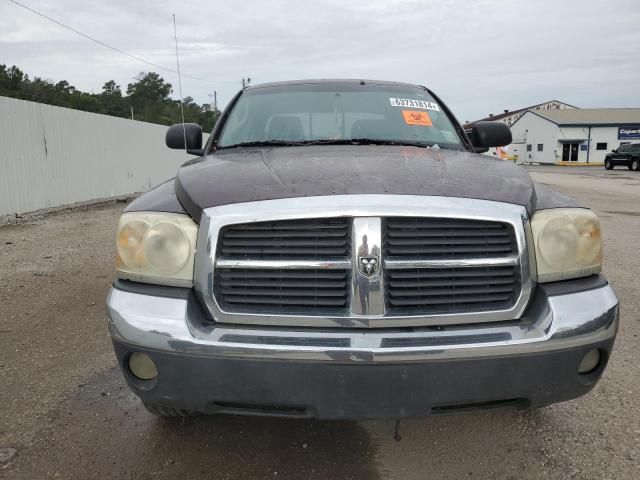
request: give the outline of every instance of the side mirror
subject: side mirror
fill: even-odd
[[[496,147],[508,145],[512,142],[512,135],[510,129],[504,123],[496,121],[478,121],[473,127],[470,134],[470,138],[472,143],[475,148],[476,152],[480,153],[491,147]]]
[[[174,149],[185,149],[185,138],[186,140],[186,148],[188,153],[197,154],[202,155],[202,128],[200,125],[193,123],[185,123],[183,127],[181,123],[170,126],[166,133],[165,140],[167,147]]]
[[[617,153],[617,149],[612,149],[611,152],[613,153]]]

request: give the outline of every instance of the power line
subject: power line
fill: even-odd
[[[154,67],[174,74],[178,74],[177,71],[157,64],[108,44],[67,25],[15,0],[8,0],[12,3],[54,23],[95,43],[138,61]],[[236,83],[236,81],[215,81],[183,73],[182,76],[201,81],[212,83]]]

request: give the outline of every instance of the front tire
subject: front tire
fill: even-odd
[[[631,169],[629,170],[640,171],[640,159],[633,159],[629,167]]]
[[[604,165],[606,170],[611,170],[613,169],[613,165],[611,161],[607,159],[606,161],[605,159]]]

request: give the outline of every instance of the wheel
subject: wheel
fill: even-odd
[[[146,410],[150,413],[156,416],[166,418],[185,417],[197,415],[197,413],[189,410],[185,410],[162,406],[157,404],[142,402]]]
[[[607,159],[605,159],[604,165],[606,170],[611,170],[613,169],[613,165],[611,161]]]
[[[636,159],[633,159],[629,167],[630,170],[639,171],[640,171],[640,159]]]

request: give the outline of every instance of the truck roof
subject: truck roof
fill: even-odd
[[[246,90],[250,90],[262,88],[276,87],[292,85],[317,84],[365,84],[388,85],[422,88],[420,85],[403,82],[365,79],[301,79],[299,80],[292,80],[286,81],[270,82],[246,86]]]

